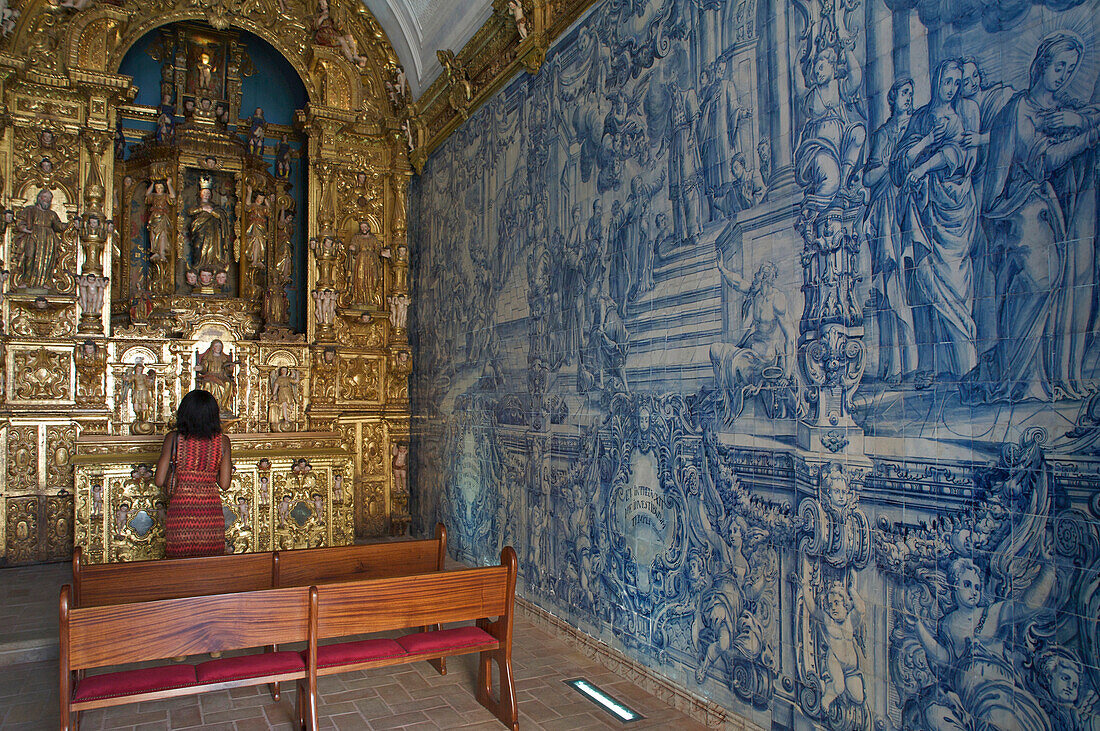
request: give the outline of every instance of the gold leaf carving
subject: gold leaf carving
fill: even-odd
[[[43,347],[33,351],[25,350],[13,352],[13,368],[15,385],[14,394],[18,400],[51,400],[67,398],[70,384],[70,353],[52,351]]]
[[[34,426],[13,426],[8,429],[7,449],[8,457],[8,464],[7,487],[8,491],[33,491],[38,489],[38,428]]]

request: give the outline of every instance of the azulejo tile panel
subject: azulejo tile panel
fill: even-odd
[[[423,527],[444,519],[459,557],[486,564],[511,543],[521,556],[521,594],[681,684],[765,726],[842,729],[1092,729],[1100,683],[1100,415],[1096,238],[1100,55],[1094,4],[893,2],[638,0],[600,3],[552,48],[539,74],[515,79],[433,153],[410,193],[414,312],[412,511]]]

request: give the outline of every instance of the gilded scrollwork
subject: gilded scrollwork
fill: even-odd
[[[362,429],[362,475],[367,476],[381,476],[385,474],[385,461],[387,454],[387,444],[385,426],[381,423],[364,423]]]
[[[273,503],[275,507],[275,525],[274,530],[275,546],[278,550],[319,547],[330,544],[330,527],[328,482],[325,472],[314,468],[308,461],[299,458],[289,470],[276,472],[273,478]]]
[[[11,298],[11,315],[10,330],[13,335],[29,338],[46,338],[57,339],[70,337],[76,333],[75,311],[70,300],[51,298],[40,295],[32,299],[22,298]]]
[[[26,492],[36,490],[38,486],[38,427],[30,425],[8,427],[7,443],[8,466],[6,487],[8,492]]]
[[[71,352],[52,350],[44,347],[33,350],[15,350],[12,354],[14,390],[14,398],[23,401],[38,401],[68,399],[70,387]]]
[[[335,402],[336,396],[336,352],[334,348],[326,348],[314,352],[313,379],[311,386],[312,402],[319,404],[330,404]]]
[[[76,398],[83,403],[90,404],[103,404],[105,397],[105,375],[107,360],[107,352],[105,347],[93,340],[88,339],[75,346],[74,354],[76,365]]]
[[[129,473],[108,480],[106,508],[111,550],[108,560],[119,561],[147,560],[162,557],[165,543],[165,528],[167,517],[167,505],[164,493],[152,485],[153,467],[152,463],[141,463],[131,466]]]
[[[73,467],[72,458],[75,454],[77,431],[75,425],[47,425],[46,430],[46,462],[45,477],[46,489],[51,492],[60,490],[71,491],[73,484]]]
[[[39,540],[38,499],[35,495],[20,497],[8,498],[6,502],[6,533],[7,539],[6,556],[9,563],[24,563],[32,561],[37,553]]]
[[[46,509],[46,515],[44,557],[48,560],[58,561],[68,558],[71,554],[74,536],[74,499],[72,494],[49,495],[45,497]]]
[[[364,402],[369,401],[377,402],[382,400],[381,391],[381,379],[382,363],[381,358],[340,356],[339,365],[339,396],[342,401]]]
[[[400,401],[406,401],[408,397],[408,378],[412,371],[412,365],[411,350],[402,349],[391,352],[388,364],[386,382],[386,398],[387,402]]]
[[[356,503],[359,507],[359,513],[356,523],[361,533],[365,535],[380,535],[384,533],[386,528],[386,506],[385,483],[380,480],[360,480]]]
[[[344,316],[336,319],[335,326],[336,340],[339,344],[363,350],[380,350],[385,346],[386,328],[383,320],[371,313],[365,313],[357,317]]]

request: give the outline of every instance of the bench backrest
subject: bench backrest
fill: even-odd
[[[276,556],[274,586],[296,586],[333,581],[384,578],[443,570],[446,556],[446,529],[439,522],[433,539],[387,542],[326,548],[279,551]]]
[[[443,569],[446,556],[446,528],[439,522],[433,539],[389,542],[358,545],[206,557],[88,565],[84,563],[81,546],[75,547],[72,562],[73,579],[72,606],[84,607],[270,589],[278,587],[303,586],[351,577],[378,578],[424,573]]]
[[[67,584],[62,590],[60,601],[60,634],[63,671],[147,661],[186,655],[305,641],[309,639],[311,587],[295,587],[100,606],[70,607],[70,588]]]
[[[517,565],[514,549],[506,546],[501,555],[501,565],[400,577],[328,584],[316,587],[318,594],[317,638],[322,639],[382,631],[499,617],[507,628],[507,640],[510,644]]]
[[[149,601],[203,595],[272,589],[272,554],[268,552],[206,557],[89,565],[84,565],[81,548],[76,546],[73,557],[74,606],[91,606]]]

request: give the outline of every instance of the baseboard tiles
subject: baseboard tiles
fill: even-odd
[[[688,691],[656,672],[608,645],[580,631],[575,627],[525,599],[516,596],[515,602],[520,614],[530,622],[577,649],[588,658],[596,661],[635,684],[642,689],[697,721],[711,728],[719,728],[731,731],[765,731],[760,726],[724,707]]]

